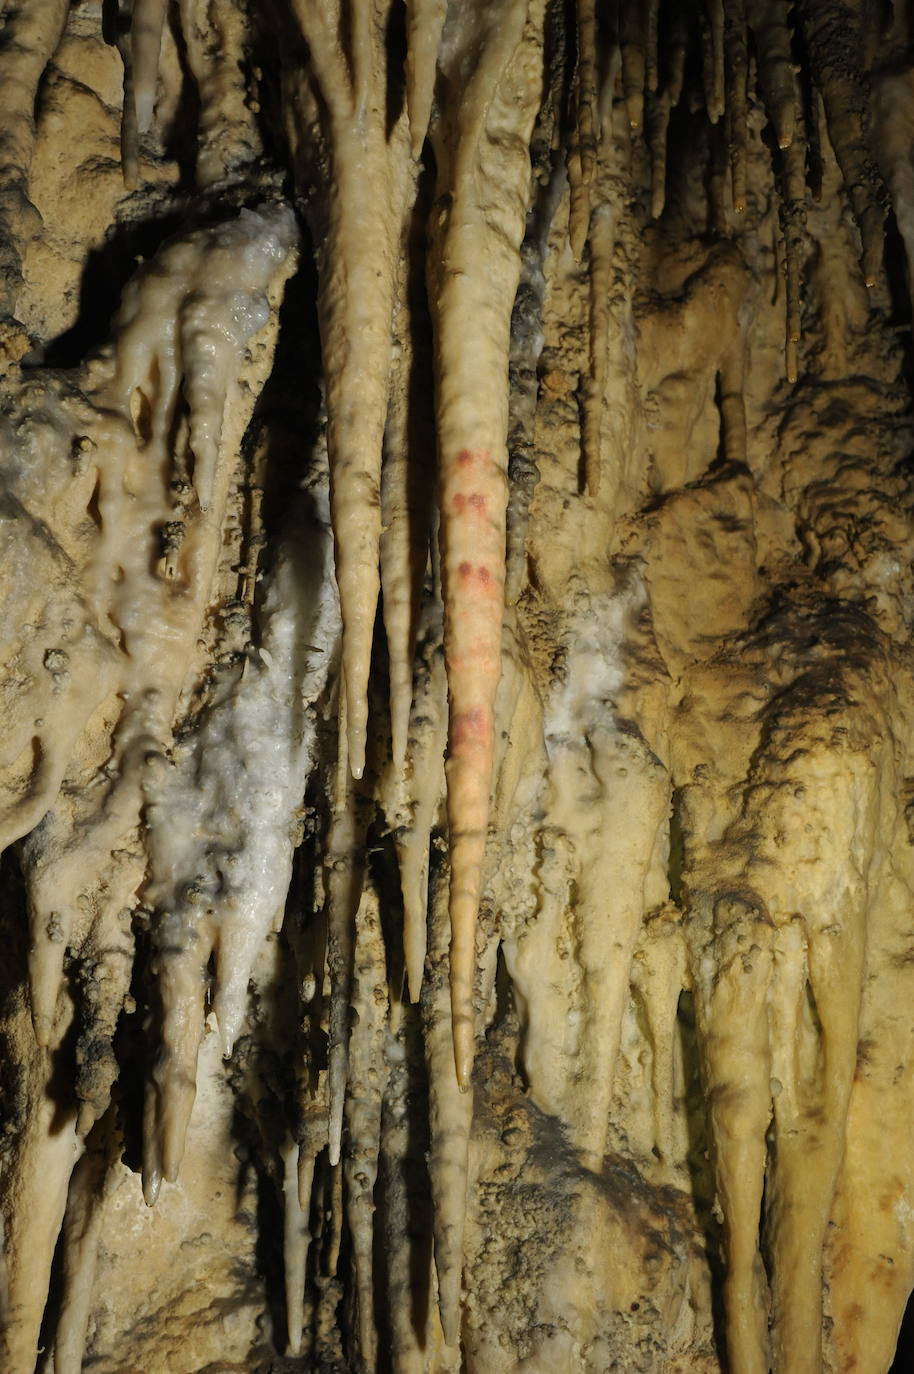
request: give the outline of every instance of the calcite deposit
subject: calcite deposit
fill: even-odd
[[[914,1278],[914,348],[914,42],[908,6],[888,0],[123,0],[16,0],[0,17],[0,929],[0,1369],[16,1374],[886,1374],[912,1357],[897,1343]]]

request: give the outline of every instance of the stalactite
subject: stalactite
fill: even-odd
[[[358,911],[355,947],[352,1007],[353,1016],[345,1113],[347,1134],[344,1165],[347,1219],[353,1254],[359,1354],[364,1367],[373,1368],[378,1358],[374,1303],[374,1192],[378,1171],[382,1102],[386,1084],[385,1026],[388,1010],[385,955],[377,895],[367,889]]]
[[[671,103],[669,93],[665,92],[658,97],[649,100],[647,109],[646,130],[651,162],[651,216],[658,219],[664,210],[666,186],[667,140]]]
[[[290,1356],[300,1355],[304,1328],[304,1303],[308,1254],[311,1238],[309,1227],[310,1185],[304,1189],[304,1201],[299,1194],[299,1144],[289,1140],[283,1151],[283,1257],[287,1348]]]
[[[508,607],[515,603],[522,587],[529,508],[538,475],[535,465],[533,435],[538,387],[537,372],[544,341],[542,321],[546,284],[545,265],[550,233],[561,187],[559,170],[550,156],[537,170],[540,180],[539,194],[528,213],[527,228],[521,250],[521,273],[512,313],[509,364],[510,391],[508,429],[508,461],[509,495],[506,516],[506,554],[505,599]]]
[[[431,1240],[431,1217],[428,1199],[423,1195],[422,1183],[426,1168],[422,1140],[417,1141],[405,1107],[416,1095],[416,1059],[407,1051],[402,1063],[392,1065],[382,1129],[381,1183],[384,1197],[384,1237],[388,1268],[389,1316],[392,1363],[406,1374],[424,1374],[427,1368],[441,1370],[443,1374],[457,1374],[461,1357],[458,1349],[445,1346],[439,1318]],[[406,1043],[418,1049],[415,1032]]]
[[[693,975],[706,1090],[709,1096],[717,1182],[724,1219],[726,1276],[724,1286],[727,1352],[734,1374],[763,1374],[769,1364],[758,1233],[765,1174],[765,1136],[771,1114],[769,1088],[771,1069],[767,1045],[767,1003],[772,964],[770,920],[763,906],[749,893],[710,897],[708,942],[693,954]]]
[[[746,209],[746,143],[748,58],[745,11],[743,0],[725,0],[725,41],[727,80],[726,106],[729,129],[730,158],[733,208],[741,215]]]
[[[182,35],[200,102],[196,179],[201,188],[212,187],[237,174],[241,168],[248,166],[261,151],[254,104],[247,90],[241,65],[232,59],[232,55],[249,47],[251,43],[250,23],[242,8],[234,5],[200,4],[193,0],[180,0],[179,9]]]
[[[395,330],[395,354],[385,435],[381,493],[380,569],[384,625],[390,664],[391,749],[395,771],[401,775],[406,766],[408,729],[412,702],[413,670],[423,585],[429,560],[435,460],[434,418],[431,403],[431,370],[426,365],[431,353],[430,330],[423,328],[426,306],[420,284],[415,280],[421,245],[407,241],[402,254],[407,281],[402,284]]]
[[[804,123],[799,119],[800,94],[791,64],[790,37],[786,7],[773,4],[763,10],[755,27],[760,80],[766,105],[781,156],[781,184],[780,217],[783,237],[786,291],[785,351],[787,381],[796,382],[798,374],[798,346],[801,336],[801,266],[806,235],[806,143]]]
[[[101,1205],[116,1138],[115,1112],[109,1110],[98,1131],[87,1142],[86,1150],[72,1174],[61,1235],[63,1260],[62,1301],[53,1348],[53,1374],[80,1374],[83,1365],[98,1247],[101,1239],[104,1213]]]
[[[914,120],[914,101],[912,97],[912,74],[910,69],[883,73],[874,88],[873,116],[881,165],[891,197],[896,220],[905,248],[908,266],[908,288],[910,293],[914,280],[914,165],[911,158],[911,133]]]
[[[651,914],[646,921],[645,933],[632,966],[632,986],[641,989],[648,1022],[652,1056],[651,1081],[653,1096],[654,1148],[661,1158],[670,1153],[670,1145],[676,1138],[674,1115],[676,1095],[676,1049],[668,1029],[675,1023],[680,999],[689,982],[687,971],[687,951],[683,936],[682,913],[674,903],[668,903]]]
[[[437,607],[429,603],[421,644],[409,750],[411,765],[408,778],[397,790],[388,814],[397,853],[403,909],[403,952],[409,998],[415,1003],[419,1000],[426,954],[429,853],[430,838],[444,795],[444,758],[447,731],[446,684],[442,646],[442,628]]]
[[[595,826],[605,836],[600,864],[575,869],[573,877],[583,909],[604,909],[604,923],[582,923],[575,933],[578,984],[575,997],[576,1027],[571,1039],[580,1077],[589,1087],[579,1100],[563,1102],[562,1113],[569,1121],[573,1141],[586,1160],[596,1167],[604,1154],[611,1087],[628,987],[628,974],[642,906],[644,886],[654,852],[656,833],[668,810],[667,784],[662,768],[653,773],[635,763],[640,744],[621,735],[602,705],[619,670],[614,644],[597,625],[609,626],[626,612],[623,597],[616,607],[594,607],[569,629],[568,678],[544,721],[549,755],[550,814],[580,854],[586,846],[585,835]],[[531,1021],[551,1012],[528,994]],[[612,899],[604,908],[599,894],[610,893],[610,874],[617,874]],[[626,882],[619,883],[621,853],[626,855]],[[539,1025],[532,1023],[531,1039],[539,1038]]]
[[[746,429],[745,388],[745,339],[740,329],[733,347],[722,362],[719,377],[722,438],[723,453],[728,462],[745,464],[748,456],[748,445]]]
[[[682,97],[685,80],[685,68],[687,57],[689,33],[686,17],[678,7],[671,20],[671,29],[669,39],[669,76],[667,87],[671,107],[676,108]]]
[[[376,608],[379,594],[380,488],[383,438],[386,415],[397,256],[412,177],[409,123],[404,111],[389,134],[386,125],[385,31],[389,15],[362,0],[352,6],[352,71],[347,73],[346,58],[337,38],[341,18],[310,0],[299,0],[294,11],[310,52],[312,76],[324,115],[322,185],[319,190],[310,180],[315,153],[310,143],[302,172],[317,247],[322,348],[324,356],[336,570],[343,623],[343,669],[347,707],[347,745],[353,777],[361,777],[365,760],[368,679]],[[295,109],[302,145],[310,132],[308,103],[300,98]],[[373,224],[374,253],[365,256],[362,234],[367,223]]]
[[[785,304],[786,334],[785,344],[786,374],[788,382],[796,382],[798,375],[798,345],[801,338],[801,265],[805,233],[805,202],[801,190],[804,186],[802,146],[793,141],[785,155],[785,181],[787,196],[782,211],[784,246],[786,297]]]
[[[447,1345],[458,1349],[460,1337],[461,1289],[469,1175],[469,1140],[473,1109],[472,1096],[462,1092],[454,1061],[447,965],[447,908],[446,875],[440,869],[434,879],[430,895],[428,976],[423,991],[424,1041],[429,1083],[429,1114],[430,1136],[429,1169],[434,1210],[433,1217],[434,1255],[441,1325]]]
[[[350,1016],[355,934],[364,873],[364,851],[368,819],[364,801],[347,778],[345,750],[341,748],[337,767],[336,792],[331,832],[328,838],[326,887],[328,911],[327,964],[331,981],[329,1036],[329,1157],[331,1166],[336,1167],[340,1161],[346,1095],[348,1080]]]
[[[130,35],[136,126],[139,135],[146,134],[151,127],[155,102],[162,37],[167,7],[165,0],[134,0],[131,13]]]
[[[726,0],[708,0],[709,21],[709,47],[706,53],[706,70],[704,75],[707,113],[712,123],[716,123],[724,117],[726,107],[725,48],[726,13]]]
[[[457,103],[431,127],[442,191],[450,201],[433,226],[431,288],[435,334],[440,481],[442,576],[445,610],[444,644],[449,696],[447,783],[451,881],[451,932],[450,969],[454,1047],[459,1083],[466,1090],[474,1054],[473,947],[486,843],[494,745],[494,702],[500,671],[500,648],[504,583],[507,492],[507,409],[504,382],[498,371],[508,357],[510,318],[520,272],[520,248],[530,172],[527,148],[536,111],[529,80],[541,62],[541,8],[530,11],[517,0],[508,0],[481,23],[480,15],[467,13],[462,22],[454,14],[442,40],[454,66],[442,74],[454,87]],[[488,248],[486,276],[473,269],[476,258]],[[466,337],[472,321],[473,343]]]
[[[770,3],[758,5],[752,24],[756,42],[759,75],[778,146],[783,151],[791,146],[796,125],[796,98],[791,49],[791,32],[788,21],[788,6],[785,0],[770,0]]]
[[[659,88],[659,15],[660,7],[659,0],[649,0],[646,22],[646,41],[645,82],[647,91],[655,95]]]
[[[849,1],[699,0],[695,4],[420,0],[274,0],[263,13],[242,3],[71,7],[24,2],[3,18],[5,354],[0,389],[0,545],[8,575],[0,611],[0,818],[8,966],[0,982],[0,1357],[11,1374],[51,1374],[285,1366],[421,1374],[616,1367],[795,1374],[850,1367],[885,1374],[914,1272],[910,986],[912,631],[911,438],[899,261],[883,224],[890,194],[911,275],[911,85],[902,6],[885,27]],[[93,129],[83,208],[63,135],[91,105]],[[119,124],[125,185],[114,191]],[[138,1287],[135,1255],[157,1260]]]
[[[406,66],[407,98],[413,157],[419,158],[427,134],[431,111],[439,44],[447,10],[446,0],[409,0],[407,7],[407,51]]]
[[[0,1350],[9,1370],[33,1370],[42,1318],[48,1294],[54,1250],[64,1222],[70,1178],[83,1150],[77,1135],[75,1111],[60,1114],[46,1090],[51,1074],[51,1051],[42,1051],[31,1064],[24,1066],[29,1095],[27,1117],[18,1135],[15,1154],[4,1166],[4,1187],[17,1203],[11,1211],[7,1205],[4,1235],[7,1276]]]
[[[0,233],[4,242],[0,254],[0,275],[2,279],[2,305],[5,316],[11,316],[16,308],[16,297],[21,285],[21,259],[28,239],[41,231],[40,218],[28,196],[29,171],[34,148],[34,112],[39,83],[63,33],[67,11],[66,0],[34,1],[7,9],[3,18],[0,76],[4,90],[2,131],[0,135],[0,156],[4,169],[4,181],[0,201]],[[8,326],[2,349],[6,360],[17,361],[28,348]]]
[[[866,144],[866,95],[858,58],[859,29],[853,9],[841,0],[830,0],[822,5],[802,3],[799,10],[817,90],[821,95],[825,110],[829,137],[842,173],[862,240],[862,268],[867,286],[873,287],[882,275],[883,231],[885,216],[885,191]]]
[[[638,5],[621,5],[620,10],[620,38],[622,78],[625,105],[630,128],[634,131],[640,130],[643,122],[645,75],[645,42],[642,24],[642,11]]]
[[[587,236],[591,205],[590,185],[593,177],[597,154],[597,132],[595,116],[596,90],[596,11],[592,0],[578,0],[576,11],[576,41],[577,57],[572,98],[575,118],[574,131],[569,141],[569,154],[567,162],[570,191],[569,231],[572,249],[576,257],[580,259]]]
[[[583,182],[588,185],[592,177],[597,157],[597,137],[595,123],[596,79],[596,37],[597,17],[593,0],[579,0],[577,19],[577,94],[576,105],[578,144]]]

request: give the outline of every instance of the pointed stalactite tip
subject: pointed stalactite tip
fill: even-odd
[[[452,1013],[452,1031],[456,1079],[461,1092],[465,1093],[469,1091],[471,1085],[475,1046],[474,1028],[471,1021],[463,1014]]]

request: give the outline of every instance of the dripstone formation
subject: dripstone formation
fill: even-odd
[[[20,1374],[887,1374],[914,1277],[914,34],[899,0],[15,0],[0,17],[0,1179],[0,1368]]]

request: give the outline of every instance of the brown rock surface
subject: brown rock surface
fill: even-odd
[[[914,1279],[914,510],[911,404],[914,90],[907,7],[854,1],[410,0],[140,0],[117,4],[24,0],[3,9],[0,51],[0,891],[0,1368],[12,1374],[196,1374],[391,1371],[395,1374],[887,1374]]]

